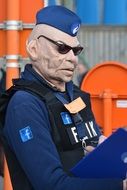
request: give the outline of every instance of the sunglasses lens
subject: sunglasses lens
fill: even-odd
[[[71,49],[70,47],[65,44],[59,44],[58,48],[58,52],[62,54],[64,54],[68,53]]]
[[[84,48],[80,46],[74,47],[72,47],[63,43],[58,42],[60,43],[58,43],[57,41],[58,51],[59,53],[64,54],[68,53],[71,49],[72,50],[75,56],[80,54],[83,49]]]
[[[79,55],[83,49],[83,47],[77,47],[73,48],[74,55]]]

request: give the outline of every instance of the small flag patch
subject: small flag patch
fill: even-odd
[[[33,135],[30,127],[28,126],[20,130],[19,131],[22,142],[25,142],[33,138]]]
[[[61,116],[64,124],[67,125],[72,123],[72,120],[70,116],[67,112],[61,112]]]

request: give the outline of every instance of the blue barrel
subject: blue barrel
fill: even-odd
[[[113,25],[123,25],[127,24],[127,0],[105,0],[104,3],[104,24]]]
[[[49,6],[52,5],[56,5],[56,0],[48,0],[48,4]]]
[[[99,4],[100,4],[99,0],[77,0],[76,3],[76,11],[77,13],[80,17],[84,25],[85,24],[91,24],[89,25],[93,24],[92,25],[100,24],[100,13],[99,6],[100,8]]]

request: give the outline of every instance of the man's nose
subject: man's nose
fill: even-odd
[[[70,50],[68,53],[68,60],[77,66],[78,62],[78,59],[76,55],[75,57],[73,50]]]

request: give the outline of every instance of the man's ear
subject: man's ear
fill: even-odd
[[[26,48],[27,52],[31,59],[35,61],[36,59],[37,61],[38,55],[38,48],[37,41],[35,38],[33,41],[32,39],[29,43],[27,40],[26,44]]]

